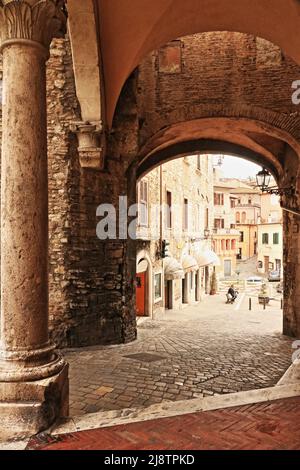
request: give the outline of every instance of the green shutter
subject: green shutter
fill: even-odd
[[[273,236],[273,244],[279,244],[279,233],[274,233]]]

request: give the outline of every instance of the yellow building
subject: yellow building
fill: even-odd
[[[240,232],[240,239],[238,245],[238,260],[247,260],[257,255],[257,245],[258,241],[257,236],[257,224],[261,215],[261,192],[257,189],[241,181],[235,180],[231,180],[234,187],[230,193],[236,197],[235,215],[236,227]]]
[[[237,229],[239,230],[240,236],[238,244],[238,251],[237,260],[246,260],[252,257],[257,255],[257,245],[258,241],[257,234],[257,224],[237,224]]]
[[[214,223],[213,244],[213,248],[220,260],[220,265],[215,267],[219,277],[229,277],[235,274],[236,268],[236,262],[238,250],[238,245],[240,233],[236,228],[235,221],[235,215],[234,210],[236,202],[236,198],[231,193],[232,187],[231,183],[221,179],[218,170],[214,170]]]
[[[259,273],[267,274],[271,271],[277,270],[282,278],[283,271],[283,238],[282,215],[282,210],[280,206],[280,200],[278,196],[265,193],[262,196],[262,206],[261,217],[258,226],[258,254],[257,269]]]

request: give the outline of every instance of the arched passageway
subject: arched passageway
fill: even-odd
[[[108,122],[111,123],[117,101],[123,85],[130,74],[151,51],[177,38],[197,33],[213,31],[236,31],[261,37],[271,41],[278,46],[300,65],[300,46],[299,39],[296,33],[299,29],[299,14],[300,6],[294,0],[256,0],[251,2],[236,0],[225,0],[218,2],[211,0],[188,0],[184,2],[180,0],[148,0],[144,2],[142,9],[139,0],[128,0],[117,4],[104,0],[98,0],[99,22],[100,37],[103,59]]]

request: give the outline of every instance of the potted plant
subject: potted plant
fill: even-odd
[[[259,304],[261,304],[265,305],[269,303],[270,299],[268,292],[267,285],[266,283],[263,283],[261,287],[260,291],[258,295]]]

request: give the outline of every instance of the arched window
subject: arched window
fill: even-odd
[[[240,223],[240,212],[236,212],[236,223]]]
[[[243,212],[242,215],[242,223],[246,223],[246,212]]]
[[[231,242],[231,250],[235,250],[236,248],[236,240],[233,239]]]
[[[226,240],[226,250],[230,250],[230,240]]]

